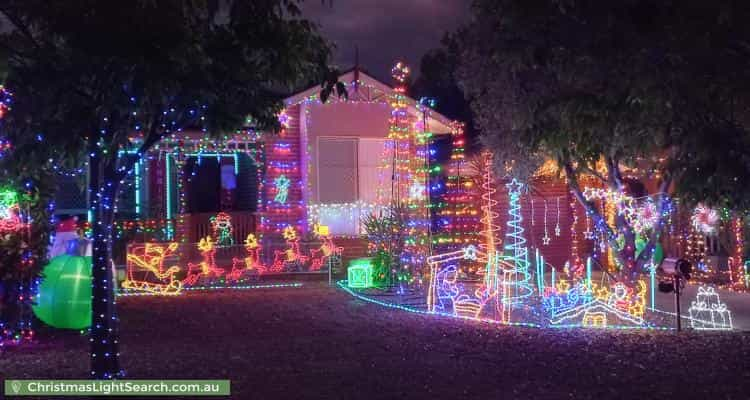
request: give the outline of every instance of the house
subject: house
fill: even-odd
[[[178,132],[163,139],[138,162],[121,191],[117,204],[116,237],[125,243],[176,242],[187,248],[173,252],[185,260],[195,260],[201,257],[195,245],[203,238],[216,234],[217,214],[232,227],[224,233],[226,248],[235,247],[223,258],[238,257],[243,253],[242,243],[252,234],[260,238],[269,258],[276,251],[286,251],[288,243],[286,236],[290,228],[303,241],[316,233],[315,226],[324,226],[328,236],[354,238],[364,233],[360,217],[382,210],[394,201],[422,209],[420,229],[430,232],[433,243],[448,244],[457,241],[467,232],[476,232],[479,215],[463,211],[472,207],[460,194],[470,182],[465,177],[462,126],[406,95],[403,83],[392,87],[358,68],[353,68],[339,77],[347,86],[348,98],[333,98],[321,103],[317,86],[295,93],[284,100],[285,107],[279,118],[282,129],[277,133],[244,129],[218,139],[199,131]],[[60,213],[85,215],[85,196],[68,181],[59,196]],[[133,157],[128,151],[121,151],[121,157]]]

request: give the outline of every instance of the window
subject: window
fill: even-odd
[[[318,145],[318,197],[320,203],[348,203],[357,201],[358,197],[357,186],[357,139],[320,138]]]
[[[358,148],[359,159],[358,166],[358,176],[359,200],[366,203],[388,202],[390,195],[390,180],[389,171],[383,171],[384,162],[383,157],[384,151],[384,147],[387,141],[384,139],[359,139]],[[381,185],[389,186],[387,190],[382,190]],[[384,198],[379,198],[379,191],[381,191],[380,196],[387,196]]]
[[[354,138],[318,138],[318,162],[317,175],[318,205],[315,218],[320,223],[329,227],[331,233],[338,235],[352,235],[361,234],[360,218],[375,210],[371,204],[389,200],[379,198],[382,194],[389,195],[390,189],[379,194],[383,178],[383,152],[386,139]],[[343,203],[363,202],[363,205],[350,205],[346,207],[339,207]]]

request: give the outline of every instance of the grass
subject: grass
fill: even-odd
[[[118,300],[121,323],[122,363],[130,379],[231,379],[233,398],[356,399],[556,398],[695,398],[736,399],[750,397],[749,332],[719,333],[616,332],[569,330],[548,330],[497,326],[407,313],[359,301],[342,291],[309,281],[301,288],[198,292],[171,298],[129,297]],[[35,343],[9,349],[0,355],[0,378],[85,378],[88,373],[88,338],[80,333],[41,329]]]

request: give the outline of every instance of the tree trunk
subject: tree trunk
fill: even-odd
[[[114,199],[111,193],[116,193],[106,184],[110,183],[116,188],[116,182],[106,182],[102,177],[100,153],[92,149],[89,161],[89,205],[93,238],[92,283],[92,320],[90,337],[91,347],[91,377],[95,379],[114,379],[122,375],[119,364],[117,317],[115,310],[114,285],[114,278],[109,263],[111,256],[111,230],[114,214]]]
[[[636,243],[636,235],[634,230],[622,214],[617,216],[614,229],[607,227],[604,210],[599,210],[590,202],[585,199],[577,178],[577,173],[570,162],[564,162],[562,166],[568,178],[569,186],[574,196],[583,207],[588,211],[595,223],[604,227],[610,249],[615,249],[614,255],[622,267],[619,277],[627,283],[633,284],[639,279],[644,267],[652,261],[649,256],[656,245],[662,230],[665,219],[663,215],[665,204],[665,197],[672,180],[670,175],[665,176],[659,186],[659,193],[657,197],[659,218],[647,240],[641,254],[637,254]],[[608,183],[611,190],[622,192],[622,183],[616,161],[608,161]],[[622,248],[617,250],[620,245],[617,241],[618,236],[623,238]]]
[[[618,215],[616,218],[617,229],[620,233],[623,239],[622,248],[617,252],[619,253],[617,257],[622,265],[621,277],[632,286],[638,278],[639,272],[639,267],[636,261],[636,234],[623,215]]]

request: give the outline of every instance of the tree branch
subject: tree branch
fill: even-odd
[[[619,167],[619,163],[618,159],[614,156],[606,156],[605,159],[605,163],[607,167],[607,171],[609,178],[609,183],[612,188],[620,192],[624,191],[623,190],[623,186],[621,173]]]
[[[606,178],[606,177],[597,171],[593,168],[589,166],[584,164],[579,167],[588,174],[593,176],[597,178],[606,184],[608,182]]]
[[[578,201],[592,217],[594,222],[600,226],[604,227],[608,242],[614,245],[616,236],[606,222],[600,211],[595,208],[585,197],[580,187],[576,173],[570,161],[563,162],[563,168],[570,184],[571,191]]]
[[[669,174],[665,174],[664,178],[659,186],[658,200],[658,220],[656,225],[650,234],[647,242],[640,254],[638,256],[636,260],[637,265],[642,265],[650,260],[651,252],[655,247],[663,228],[662,226],[665,218],[664,214],[669,187],[672,181],[672,176]]]
[[[27,26],[23,23],[19,17],[9,13],[7,9],[0,8],[0,12],[22,35],[26,37],[35,48],[41,49],[41,45],[37,41]]]

